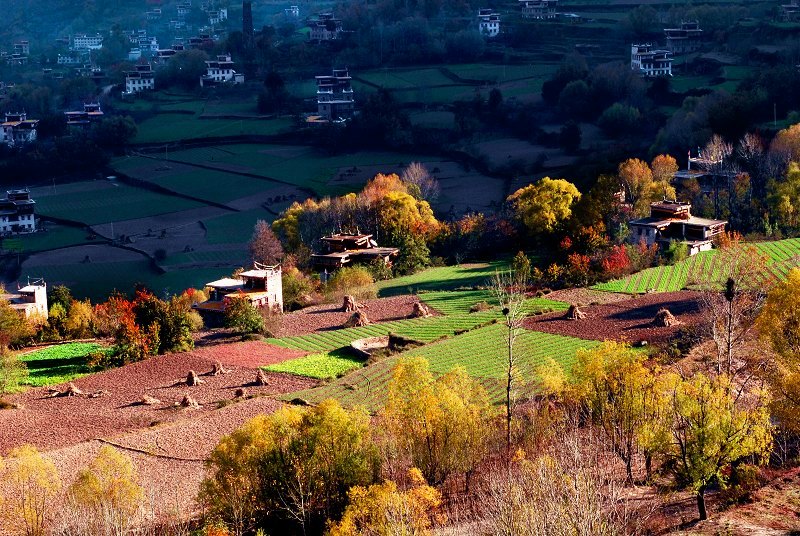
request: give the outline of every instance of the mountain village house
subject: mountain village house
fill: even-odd
[[[673,54],[685,54],[700,50],[702,34],[703,30],[699,28],[699,21],[683,21],[679,28],[665,28],[664,31],[666,38],[666,48]]]
[[[35,212],[35,201],[31,199],[29,189],[8,190],[5,199],[0,199],[0,235],[5,235],[27,233],[36,231]]]
[[[103,44],[103,38],[100,34],[92,35],[92,36],[84,34],[78,34],[72,37],[72,44],[70,48],[73,51],[80,51],[99,50]]]
[[[482,8],[478,10],[478,29],[480,34],[486,37],[496,37],[500,32],[500,15],[492,9],[488,8]]]
[[[672,54],[669,50],[657,49],[651,44],[635,44],[631,45],[631,69],[646,77],[668,76],[672,76],[672,65],[673,61]]]
[[[33,142],[37,139],[37,129],[39,121],[27,119],[27,114],[23,112],[21,113],[6,113],[4,122],[0,125],[3,129],[0,132],[0,141],[10,147],[18,146]]]
[[[13,292],[7,292],[0,294],[0,299],[7,300],[10,304],[12,308],[22,314],[25,318],[36,317],[47,319],[48,315],[47,288],[45,281],[41,279],[37,279],[20,288]]]
[[[687,245],[688,254],[693,255],[701,251],[706,251],[712,249],[712,241],[714,237],[724,232],[727,221],[702,218],[691,216],[691,204],[665,200],[658,202],[651,203],[651,213],[649,217],[631,220],[629,224],[631,242],[636,243],[645,242],[648,246],[656,243],[663,246],[673,241],[678,241]]]
[[[239,297],[245,297],[253,307],[281,312],[283,308],[282,272],[280,265],[269,266],[257,264],[251,269],[240,273],[237,278],[224,278],[207,283],[206,287],[210,289],[209,299],[204,302],[195,304],[194,308],[207,317],[223,314],[230,300]]]
[[[317,90],[317,102],[319,119],[326,121],[340,121],[352,117],[354,109],[354,99],[351,78],[347,69],[334,69],[332,75],[316,76]]]
[[[104,114],[99,103],[84,103],[82,111],[71,111],[65,112],[65,116],[68,127],[84,127],[103,118]]]
[[[218,55],[216,60],[206,61],[206,74],[200,77],[200,87],[207,87],[227,83],[240,84],[244,83],[244,75],[236,72],[234,69],[234,63],[229,53],[222,55]]]
[[[136,65],[136,70],[126,72],[126,89],[122,96],[131,96],[146,90],[154,90],[155,86],[155,74],[150,63],[141,63]]]
[[[518,0],[521,7],[521,12],[522,18],[542,20],[547,19],[554,19],[558,16],[557,9],[558,0]]]
[[[328,270],[333,270],[356,263],[369,264],[380,258],[386,265],[391,265],[391,260],[399,254],[400,249],[391,247],[379,247],[372,234],[351,234],[342,233],[320,238],[325,247],[326,253],[312,255],[311,261],[317,269]]]
[[[340,38],[343,31],[342,21],[334,17],[333,13],[329,12],[325,13],[319,13],[318,18],[309,21],[310,30],[309,37],[310,40],[319,42],[336,40]]]

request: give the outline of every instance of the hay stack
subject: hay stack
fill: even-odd
[[[565,318],[569,320],[581,320],[586,318],[585,312],[581,311],[578,305],[572,304],[567,311]]]
[[[652,323],[653,326],[658,327],[670,327],[679,325],[681,323],[675,317],[669,310],[665,308],[661,308],[657,313]]]
[[[411,315],[412,318],[424,318],[432,316],[429,307],[423,303],[418,301],[414,303],[413,308]]]
[[[151,406],[157,405],[161,403],[162,402],[158,399],[149,395],[145,394],[140,401],[140,405]]]
[[[196,386],[206,382],[202,381],[194,370],[190,370],[185,381],[187,386]]]
[[[223,367],[225,366],[219,361],[216,361],[213,366],[212,370],[209,374],[212,376],[217,376],[221,374],[226,374],[232,371]]]
[[[355,299],[353,295],[345,295],[343,299],[343,303],[342,308],[343,312],[355,312],[359,310],[359,305]]]
[[[269,383],[267,375],[263,369],[258,369],[256,375],[255,382],[254,380],[254,385],[259,386],[267,386]]]
[[[50,389],[49,397],[60,397],[83,396],[87,395],[81,389],[77,387],[74,383],[70,382],[67,387],[64,391],[59,391],[56,389]]]
[[[201,407],[199,403],[188,394],[185,394],[178,406],[189,409],[198,409]]]
[[[361,327],[368,326],[370,322],[367,316],[364,312],[360,311],[355,311],[351,316],[343,325],[344,328]]]

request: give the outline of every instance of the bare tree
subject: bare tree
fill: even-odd
[[[730,192],[733,186],[733,178],[737,171],[734,163],[730,157],[733,153],[733,146],[718,135],[714,134],[699,154],[700,161],[699,164],[706,171],[712,175],[714,191],[714,201],[715,217],[719,217],[719,183],[720,179],[726,179],[726,186]]]
[[[440,187],[437,179],[432,176],[423,164],[416,162],[412,162],[404,170],[401,177],[402,181],[408,184],[413,184],[419,188],[422,199],[432,202],[438,198],[440,191]]]
[[[506,470],[499,469],[490,473],[485,487],[478,498],[480,523],[475,532],[492,536],[511,535],[517,536],[596,535],[612,536],[639,532],[641,526],[655,509],[653,504],[640,503],[640,510],[634,511],[625,497],[623,484],[609,469],[614,459],[601,437],[591,429],[579,430],[576,421],[559,428],[558,437],[532,459],[516,463]]]
[[[249,248],[252,260],[257,263],[268,265],[272,265],[279,264],[283,258],[284,252],[281,243],[267,222],[263,220],[258,220],[254,228],[254,232],[249,243]]]
[[[507,352],[505,361],[506,377],[506,453],[509,458],[511,454],[513,410],[516,400],[516,377],[518,373],[514,348],[516,340],[523,331],[522,324],[525,317],[524,303],[525,299],[524,290],[524,283],[512,272],[504,273],[496,272],[492,283],[492,292],[499,303],[503,313],[503,322],[506,328],[505,341]]]
[[[735,243],[717,251],[717,264],[722,268],[721,278],[701,284],[703,312],[717,353],[716,373],[736,374],[737,364],[742,365],[739,353],[752,333],[755,321],[765,298],[765,289],[769,284],[769,272],[766,268],[766,259],[756,248],[740,243]]]

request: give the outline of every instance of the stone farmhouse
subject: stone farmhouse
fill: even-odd
[[[244,83],[244,75],[235,71],[233,62],[230,53],[222,55],[218,55],[216,60],[206,61],[206,65],[207,73],[200,78],[200,87],[206,87],[228,83],[239,84]]]
[[[322,270],[335,270],[356,263],[368,264],[378,259],[382,260],[386,265],[391,265],[392,259],[398,255],[400,250],[392,247],[379,247],[372,234],[352,234],[340,233],[321,238],[325,248],[325,253],[312,255],[311,260],[315,267]]]
[[[0,235],[10,235],[34,232],[36,230],[35,213],[35,202],[30,196],[29,189],[7,190],[5,199],[0,199]]]
[[[649,217],[631,220],[629,224],[631,242],[636,243],[644,242],[648,245],[656,244],[667,245],[673,241],[678,241],[687,245],[688,254],[693,255],[701,251],[711,250],[713,238],[725,231],[727,221],[702,218],[691,215],[691,204],[665,200],[651,203],[651,212]]]
[[[703,31],[699,26],[699,21],[682,21],[679,28],[665,28],[664,31],[666,38],[666,48],[673,54],[687,54],[699,50],[701,46],[701,42]]]
[[[317,105],[319,118],[325,121],[341,121],[353,116],[354,108],[354,97],[351,83],[352,79],[347,69],[334,69],[332,75],[315,76],[317,87]]]
[[[136,65],[136,70],[126,72],[126,89],[122,96],[132,96],[142,91],[151,90],[155,90],[155,74],[150,63],[141,63]]]
[[[542,20],[547,19],[554,19],[558,17],[557,8],[558,0],[518,0],[521,7],[521,18]]]
[[[646,77],[668,76],[672,76],[672,65],[673,61],[672,54],[669,50],[657,49],[650,43],[644,44],[635,44],[631,45],[631,69]]]
[[[37,279],[32,282],[29,280],[27,285],[20,287],[15,291],[0,294],[0,299],[7,300],[10,304],[12,308],[22,314],[25,318],[34,317],[47,319],[48,315],[47,286],[43,279]]]
[[[64,113],[68,127],[78,127],[82,128],[87,126],[94,122],[98,121],[103,118],[104,114],[99,103],[84,103],[82,111],[68,111]]]
[[[340,38],[343,32],[342,20],[336,18],[332,12],[320,13],[316,19],[308,20],[310,28],[309,40],[319,42],[336,40]]]
[[[478,29],[480,34],[486,37],[496,37],[500,32],[500,15],[492,9],[488,8],[482,8],[478,10]]]
[[[37,139],[38,120],[27,119],[27,115],[24,111],[20,113],[5,113],[5,120],[0,126],[2,129],[0,132],[0,142],[5,144],[10,147],[18,146],[33,142]]]
[[[224,313],[230,300],[239,297],[245,297],[253,307],[279,312],[283,311],[282,271],[280,265],[267,266],[256,263],[252,269],[242,272],[235,278],[224,278],[207,283],[206,287],[210,289],[209,299],[204,302],[195,304],[193,307],[212,321],[219,320],[218,316]]]

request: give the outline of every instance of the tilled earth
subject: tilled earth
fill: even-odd
[[[80,378],[72,382],[85,393],[101,393],[96,399],[86,396],[50,397],[48,388],[34,388],[12,398],[21,408],[0,411],[0,455],[5,455],[11,448],[24,444],[33,444],[55,462],[65,488],[73,481],[78,471],[90,462],[103,444],[113,444],[133,459],[148,497],[159,510],[174,512],[183,516],[196,510],[195,498],[205,471],[203,462],[222,436],[229,433],[255,415],[275,412],[282,404],[269,396],[308,388],[318,384],[315,380],[285,374],[267,373],[267,386],[255,386],[256,366],[283,361],[299,354],[255,341],[206,347],[191,352],[157,356],[144,361]],[[200,404],[200,409],[187,409],[176,406],[187,393]],[[190,370],[194,370],[204,383],[189,388],[184,381]],[[138,403],[146,393],[161,402],[147,407]],[[229,372],[215,376],[209,373],[219,360]],[[234,400],[234,394],[239,387],[246,389],[246,397]],[[66,385],[55,386],[62,391]]]
[[[281,337],[293,336],[339,328],[349,319],[352,313],[343,312],[340,303],[336,304],[326,304],[308,307],[284,316],[281,321],[281,325],[276,336]],[[420,300],[416,297],[407,295],[394,297],[365,300],[359,301],[366,307],[362,309],[372,323],[409,318],[413,310],[414,303]]]
[[[583,320],[567,320],[564,312],[531,317],[525,320],[524,325],[527,329],[594,340],[615,340],[633,343],[644,341],[651,343],[662,343],[668,341],[682,326],[695,325],[701,322],[702,315],[699,292],[681,291],[668,293],[654,293],[616,302],[580,307],[586,315]],[[653,327],[652,322],[660,308],[667,308],[682,325],[668,327]]]

